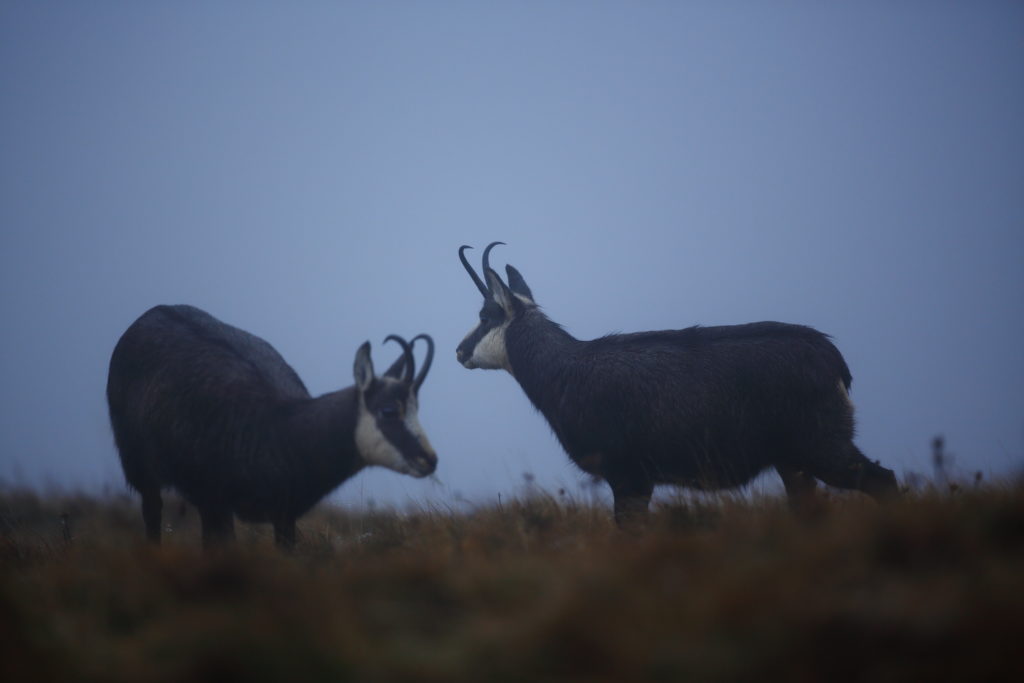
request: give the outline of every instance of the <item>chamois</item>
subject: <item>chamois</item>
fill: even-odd
[[[854,426],[853,409],[848,393],[853,378],[841,354],[826,335],[806,326],[771,322],[608,335],[591,341],[577,340],[541,311],[520,272],[507,264],[507,285],[489,265],[489,251],[500,242],[494,242],[483,251],[483,281],[467,262],[462,245],[458,257],[484,298],[477,325],[457,347],[457,360],[467,368],[505,369],[516,379],[537,410],[542,413],[571,460],[584,471],[608,481],[614,497],[614,516],[619,525],[645,516],[655,484],[665,483],[710,490],[741,486],[770,466],[780,474],[791,506],[802,509],[813,499],[817,479],[836,487],[859,490],[883,499],[899,490],[893,472],[866,458],[853,443]]]
[[[296,373],[269,343],[189,305],[158,306],[147,311],[128,328],[116,345],[110,361],[107,394],[111,422],[126,481],[141,494],[143,520],[149,541],[161,541],[161,489],[174,488],[199,510],[204,548],[234,539],[234,516],[249,522],[272,522],[277,546],[287,549],[295,546],[295,521],[319,500],[366,465],[379,465],[416,477],[425,477],[436,469],[436,455],[418,421],[418,393],[433,360],[433,340],[423,333],[409,343],[394,334],[385,339],[401,345],[402,354],[382,377],[375,376],[368,340],[359,347],[354,360],[355,385],[313,399]],[[428,347],[423,367],[416,376],[412,346],[420,338]]]

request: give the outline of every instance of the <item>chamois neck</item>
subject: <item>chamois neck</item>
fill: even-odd
[[[553,394],[546,389],[553,383],[562,383],[573,363],[576,350],[582,343],[538,310],[531,309],[509,326],[506,335],[506,348],[513,375],[538,409],[545,413],[546,404]]]
[[[292,468],[305,474],[303,478],[325,494],[361,468],[363,463],[356,449],[354,435],[358,413],[358,396],[354,386],[300,402],[293,406],[286,418],[285,438],[290,442],[286,445],[293,454]]]

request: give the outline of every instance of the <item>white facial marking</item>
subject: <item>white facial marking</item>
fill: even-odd
[[[385,467],[401,473],[411,473],[411,469],[401,454],[387,439],[377,426],[375,418],[366,408],[364,400],[360,396],[360,406],[355,435],[356,445],[361,457],[368,465]]]
[[[485,369],[504,369],[512,373],[505,344],[505,333],[509,324],[508,319],[499,326],[491,329],[475,346],[471,357],[464,362],[464,366],[470,369],[478,368]],[[473,334],[474,330],[467,337]]]
[[[428,475],[410,466],[402,454],[385,436],[378,427],[375,416],[367,410],[364,398],[360,396],[359,414],[356,427],[355,438],[357,449],[366,464],[372,466],[380,466],[419,478]],[[431,454],[435,453],[418,419],[418,405],[415,397],[411,395],[406,405],[404,424],[407,430],[415,437],[426,452]],[[382,381],[397,381],[388,378]]]

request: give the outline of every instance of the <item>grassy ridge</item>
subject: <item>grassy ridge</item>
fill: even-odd
[[[141,543],[141,521],[134,500],[0,493],[0,677],[10,681],[57,680],[151,681],[208,680],[678,680],[724,681],[762,679],[807,681],[1024,680],[1020,648],[1024,627],[1024,486],[1005,486],[912,495],[884,508],[856,495],[831,500],[814,520],[795,519],[777,499],[678,504],[658,508],[648,529],[631,536],[614,530],[606,510],[541,494],[468,513],[439,510],[354,514],[324,506],[302,521],[299,550],[290,558],[273,551],[269,528],[240,526],[237,548],[203,556],[194,514],[166,506],[174,531],[160,549]]]

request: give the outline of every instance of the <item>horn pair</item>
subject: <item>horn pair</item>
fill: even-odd
[[[459,248],[459,257],[464,267],[486,300],[491,297],[491,292],[488,286],[483,282],[479,276],[473,269],[464,255],[464,250],[473,248],[468,245],[464,245]],[[506,244],[504,242],[496,241],[488,245],[485,249],[483,255],[483,271],[485,278],[487,272],[490,268],[489,261],[489,253],[494,246]]]
[[[420,334],[412,338],[411,342],[407,342],[400,336],[392,334],[385,338],[384,343],[394,341],[400,345],[403,351],[404,369],[402,380],[407,383],[411,382],[414,392],[418,394],[418,390],[424,381],[431,366],[434,354],[434,343],[429,334]],[[415,367],[415,362],[412,350],[415,342],[422,338],[427,344],[427,353],[422,367],[414,379]]]

